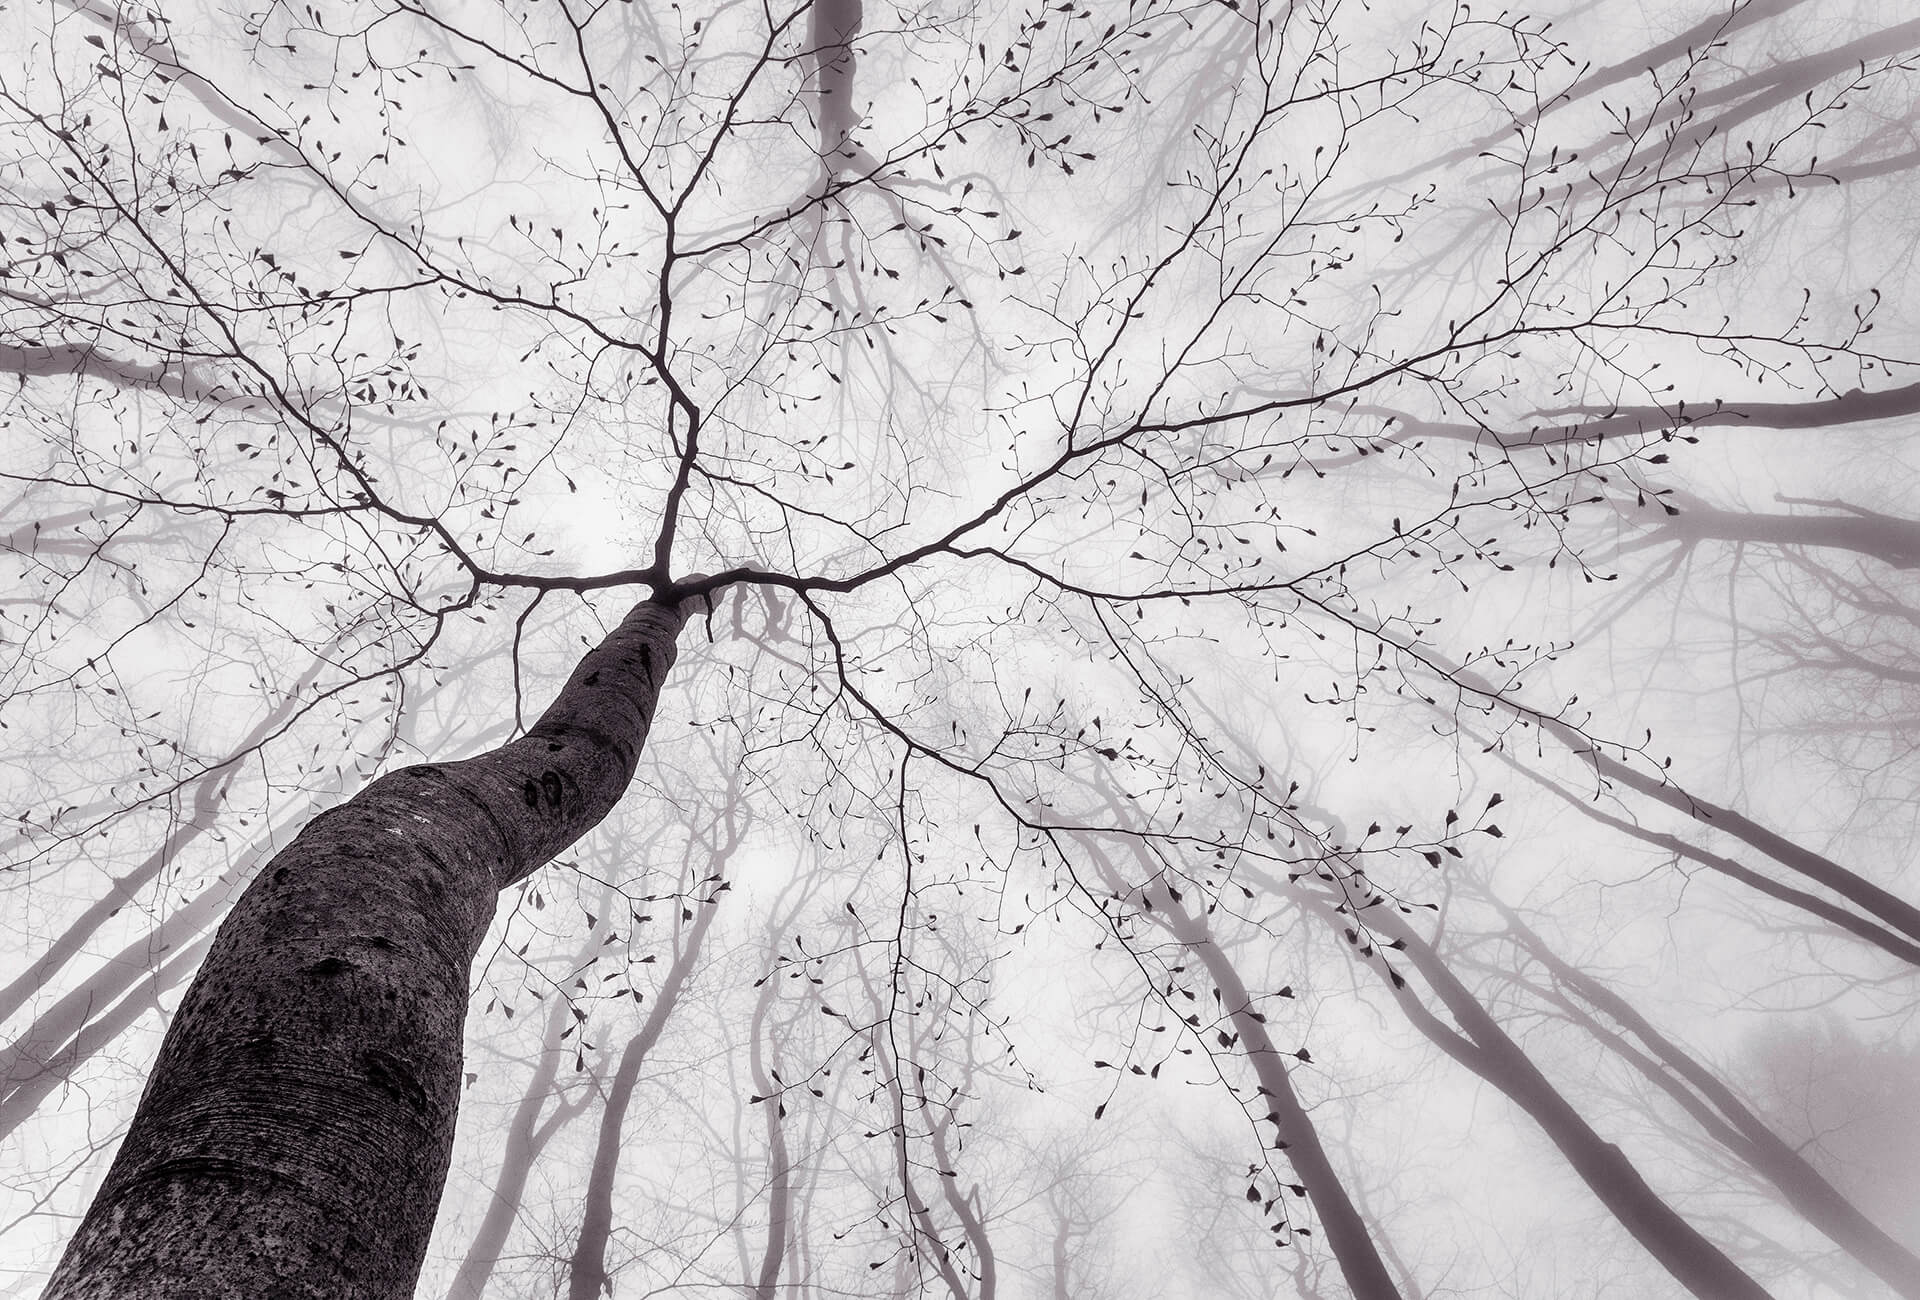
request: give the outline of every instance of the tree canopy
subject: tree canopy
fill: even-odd
[[[1920,1295],[1920,1204],[1901,1107],[1920,1087],[1913,684],[1920,679],[1914,164],[1920,27],[1897,3],[1785,0],[1483,9],[1401,0],[681,3],[533,0],[50,0],[5,8],[0,76],[0,704],[8,960],[0,970],[7,1281],[43,1286],[132,1120],[167,1021],[241,890],[324,809],[518,742],[616,727],[612,693],[580,701],[640,607],[686,620],[604,812],[529,839],[514,818],[574,809],[571,773],[482,812],[531,857],[490,879],[501,899],[472,967],[451,1164],[418,1295],[940,1296]]]

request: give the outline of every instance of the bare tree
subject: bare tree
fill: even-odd
[[[631,5],[570,0],[54,0],[8,10],[0,96],[1,721],[7,729],[7,1098],[33,1280],[61,1234],[47,1295],[408,1296],[417,1289],[1004,1295],[1026,1280],[1120,1291],[1167,1223],[1234,1223],[1290,1252],[1249,1286],[1383,1296],[1526,1287],[1486,1240],[1552,1237],[1550,1207],[1437,1252],[1460,1222],[1434,1161],[1393,1163],[1389,1096],[1419,1096],[1434,1044],[1509,1096],[1628,1233],[1696,1295],[1813,1285],[1724,1188],[1672,1190],[1606,1139],[1605,1095],[1549,1072],[1521,1040],[1538,1003],[1481,999],[1461,957],[1412,922],[1455,862],[1563,884],[1566,925],[1604,926],[1740,1014],[1823,1000],[1904,1023],[1920,936],[1905,821],[1915,663],[1910,438],[1916,388],[1911,184],[1920,23],[1843,0],[1703,0],[1638,24],[1579,0],[1536,12],[1226,0]],[[1185,1132],[1246,1149],[1249,1175],[1173,1190],[1142,1174],[1117,1227],[1062,1199],[1061,1146],[1100,1179]],[[1635,1040],[1783,1181],[1818,1191],[1691,1066],[1715,1025],[1677,997]],[[1501,823],[1451,811],[1510,765],[1531,778]],[[1575,1271],[1585,1245],[1556,1240],[1538,1276]],[[1815,1194],[1790,1232],[1843,1228]],[[451,1161],[485,1200],[441,1205]],[[157,1047],[144,1034],[199,964]],[[465,1066],[470,1034],[515,1068]],[[1060,1258],[1096,1236],[1111,1268]],[[1212,1212],[1153,1216],[1176,1193]]]

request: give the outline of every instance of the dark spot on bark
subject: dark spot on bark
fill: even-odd
[[[542,774],[540,781],[542,791],[553,809],[558,810],[561,804],[563,792],[563,783],[557,773],[549,770]]]
[[[540,785],[533,778],[528,778],[523,785],[523,797],[526,804],[529,808],[537,808],[540,800]]]
[[[598,684],[600,674],[596,671],[584,678],[582,684],[586,686],[593,686]]]
[[[261,1033],[248,1037],[243,1043],[243,1050],[256,1058],[264,1059],[273,1056],[277,1043],[272,1033]]]
[[[283,884],[288,874],[288,868],[284,867],[280,867],[275,870],[272,877],[272,883],[276,886]]]
[[[652,657],[650,647],[642,646],[640,650],[640,656],[643,672],[650,688],[653,684],[654,677]]]
[[[241,1187],[248,1183],[254,1171],[241,1161],[196,1155],[169,1158],[151,1165],[143,1176],[143,1181],[194,1183],[217,1179]]]
[[[548,752],[557,752],[563,749],[564,745],[560,742],[554,741],[550,741],[547,746]]]
[[[362,1052],[361,1060],[371,1082],[397,1100],[418,1111],[428,1110],[431,1099],[404,1061],[390,1054],[376,1050]]]
[[[371,947],[382,950],[387,950],[393,947],[392,941],[384,935],[372,935],[370,936],[362,936],[363,940]]]
[[[307,973],[326,978],[332,978],[353,969],[351,963],[337,956],[328,956],[307,967]]]

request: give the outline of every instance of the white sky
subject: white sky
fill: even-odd
[[[32,970],[103,891],[185,825],[177,855],[20,1003],[11,1038],[210,887],[384,766],[478,751],[546,701],[581,648],[641,593],[489,590],[456,613],[467,579],[416,527],[361,509],[338,446],[400,515],[434,516],[499,572],[590,575],[648,563],[682,433],[653,364],[668,225],[647,194],[676,194],[667,372],[703,410],[702,453],[673,554],[677,570],[848,576],[935,540],[1068,452],[1111,438],[900,576],[819,599],[883,728],[840,685],[820,622],[795,597],[739,588],[692,622],[642,774],[613,818],[504,907],[476,971],[466,1107],[422,1296],[443,1296],[486,1210],[515,1110],[544,1051],[560,1059],[540,1115],[559,1118],[532,1168],[488,1296],[552,1296],[574,1245],[603,1092],[673,958],[674,892],[702,881],[726,809],[745,827],[703,958],[642,1075],[615,1189],[617,1296],[713,1294],[752,1276],[765,1237],[768,1145],[748,1059],[761,976],[780,981],[763,1049],[783,1062],[802,1217],[785,1273],[820,1295],[944,1284],[902,1253],[887,1093],[861,1054],[904,1052],[950,1090],[956,1188],[988,1222],[1003,1297],[1054,1295],[1057,1233],[1074,1296],[1344,1295],[1318,1239],[1277,1250],[1245,1188],[1260,1142],[1228,1088],[1253,1084],[1165,936],[1105,937],[1086,842],[1017,828],[1099,823],[1140,833],[1220,908],[1210,924],[1263,1005],[1332,1159],[1422,1295],[1678,1295],[1518,1111],[1410,1028],[1378,971],[1281,887],[1246,897],[1223,869],[1285,877],[1288,824],[1364,854],[1337,859],[1443,915],[1453,968],[1584,1114],[1678,1208],[1781,1296],[1873,1295],[1858,1270],[1551,1000],[1551,981],[1502,939],[1490,892],[1739,1087],[1889,1229],[1920,1251],[1920,1199],[1899,1114],[1920,1088],[1910,968],[1583,815],[1526,774],[1591,797],[1593,772],[1508,710],[1472,711],[1370,632],[1498,678],[1514,700],[1646,752],[1633,758],[1912,898],[1911,571],[1836,549],[1674,544],[1641,492],[1671,489],[1729,511],[1913,516],[1914,450],[1904,422],[1771,431],[1722,426],[1502,456],[1493,438],[1626,406],[1822,400],[1913,383],[1911,172],[1914,48],[1899,5],[1807,0],[1742,26],[1691,71],[1633,61],[1716,6],[1589,5],[1529,9],[1522,44],[1492,20],[1461,21],[1444,49],[1499,66],[1412,89],[1427,3],[1056,6],[1010,70],[1022,10],[869,4],[856,50],[859,155],[823,201],[803,14],[753,60],[788,8],[608,5],[576,48],[558,3],[337,1],[246,29],[217,3],[169,8],[173,55],[206,78],[152,79],[153,30],[102,26],[106,0],[7,11],[0,194],[15,249],[72,236],[71,265],[0,280],[0,345],[83,339],[127,371],[161,355],[139,330],[180,325],[177,306],[105,306],[89,283],[189,284],[212,296],[185,333],[243,358],[197,363],[188,399],[93,378],[4,381],[6,471],[2,813],[15,816],[0,981]],[[34,1294],[111,1153],[181,985],[138,981],[124,1025],[2,1140],[0,1283]],[[49,235],[38,196],[66,190],[42,125],[65,89],[110,151],[101,186],[138,198],[152,243],[74,203]],[[1757,866],[1754,851],[1642,800],[1595,807]],[[265,735],[218,800],[153,794]],[[235,167],[213,196],[163,203],[152,170]],[[1624,72],[1515,133],[1528,107],[1623,59]],[[912,1118],[918,1194],[939,1188],[926,1108]],[[1139,25],[1112,60],[1072,64],[1110,23]],[[941,120],[976,93],[1001,107],[942,136]],[[578,1037],[550,1041],[559,995],[587,1013]],[[1778,143],[1769,171],[1743,171],[1747,137]],[[1290,409],[1197,427],[1202,416],[1273,401]],[[232,516],[274,500],[325,514]],[[1756,203],[1722,208],[1730,167]],[[290,694],[317,704],[259,731]]]

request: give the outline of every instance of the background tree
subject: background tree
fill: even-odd
[[[1249,1294],[1871,1293],[1910,1254],[1899,1191],[1802,1150],[1880,1266],[1779,1191],[1782,1142],[1839,1132],[1840,1086],[1765,1043],[1828,1040],[1864,1062],[1906,1059],[1919,924],[1910,862],[1912,267],[1914,21],[1896,6],[1804,0],[1488,15],[1416,4],[648,5],[482,0],[149,4],[63,0],[8,11],[0,100],[0,350],[8,491],[0,717],[7,730],[9,1257],[35,1287],[76,1240],[55,1295],[152,1286],[162,1259],[222,1294],[846,1293],[975,1296],[1204,1290],[1229,1262]],[[1699,1144],[1632,1083],[1655,1061],[1746,1141]],[[1634,1035],[1629,1056],[1558,993]],[[1627,994],[1647,1033],[1585,995]]]

